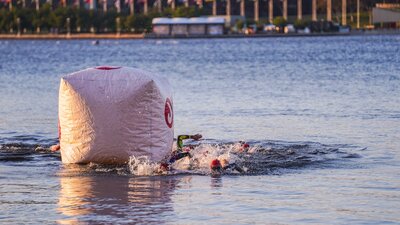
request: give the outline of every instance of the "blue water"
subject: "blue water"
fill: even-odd
[[[100,45],[92,45],[90,41],[0,41],[0,223],[75,223],[212,224],[263,224],[270,223],[365,224],[400,223],[400,88],[400,36],[396,35],[370,36],[244,39],[152,40],[100,40]],[[243,165],[249,168],[248,173],[239,176],[230,174],[219,177],[185,173],[176,175],[140,177],[134,175],[124,168],[105,168],[98,165],[80,166],[61,165],[60,155],[36,150],[38,146],[46,147],[57,142],[57,114],[58,88],[60,77],[71,72],[99,65],[118,65],[135,67],[166,75],[174,87],[175,133],[202,133],[206,140],[202,143],[226,147],[242,139],[260,148],[259,152],[243,156]]]

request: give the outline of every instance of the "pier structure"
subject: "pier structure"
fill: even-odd
[[[134,15],[135,13],[135,0],[129,0],[129,5],[130,15]]]
[[[102,0],[103,8],[103,12],[107,12],[107,1],[106,0]]]
[[[237,2],[239,2],[240,6],[240,16],[246,16],[246,1],[253,1],[254,5],[254,21],[259,21],[260,17],[260,4],[267,2],[268,4],[268,21],[272,24],[274,17],[274,0],[261,1],[259,0],[241,0]],[[215,16],[217,15],[217,9],[219,1],[225,1],[226,5],[226,16],[232,16],[232,0],[212,0],[212,15]],[[317,14],[317,0],[311,0],[311,21],[318,21]],[[332,21],[332,0],[326,0],[326,21]],[[297,19],[302,21],[303,17],[303,0],[297,0]],[[347,0],[342,0],[342,26],[347,24],[346,16],[347,18],[347,10],[346,12],[347,4]],[[288,18],[288,0],[282,0],[282,16],[286,21]]]
[[[231,16],[231,0],[226,0],[226,16]]]
[[[273,21],[273,0],[269,0],[269,21],[272,25]]]
[[[302,0],[297,0],[297,18],[298,20],[302,20]]]
[[[156,5],[157,3],[157,10],[160,14],[162,11],[162,0],[157,0]]]
[[[287,20],[288,12],[288,0],[282,0],[283,2],[283,17],[286,21]]]
[[[153,7],[155,7],[157,12],[161,13],[163,10],[163,4],[165,4],[173,10],[176,9],[177,4],[182,5],[189,8],[191,3],[199,8],[203,8],[205,4],[212,4],[212,15],[217,17],[218,11],[218,4],[225,4],[226,8],[225,13],[226,16],[232,16],[232,6],[240,5],[240,16],[245,17],[246,15],[246,3],[253,2],[254,6],[254,21],[260,21],[260,9],[263,10],[268,8],[268,21],[272,24],[274,17],[274,0],[196,0],[192,2],[189,0],[135,0],[114,0],[114,5],[119,13],[121,12],[123,7],[129,7],[129,11],[131,15],[135,15],[135,4],[143,4],[142,13],[147,16],[149,12],[149,4]],[[97,3],[102,4],[102,10],[107,13],[108,7],[113,0],[86,0],[86,6],[91,10],[97,10]],[[347,25],[347,0],[341,0],[341,25]],[[311,21],[317,21],[317,0],[311,0]],[[326,0],[326,21],[332,21],[332,0]],[[288,0],[279,0],[283,3],[280,7],[282,10],[282,17],[286,20],[288,20]],[[297,0],[297,20],[303,20],[303,0]],[[65,7],[67,6],[67,0],[59,0],[55,3]],[[31,0],[34,2],[36,10],[40,10],[40,0]],[[359,27],[359,0],[357,0],[357,27]],[[13,10],[13,0],[7,0],[9,10]],[[72,4],[79,8],[82,0],[74,0]],[[21,0],[22,6],[26,6],[26,0]],[[46,2],[51,2],[54,0],[49,0]]]
[[[327,21],[330,21],[328,22],[332,21],[332,0],[327,0],[327,10],[326,8],[327,13],[326,18],[327,16]]]
[[[143,8],[145,16],[146,15],[148,14],[148,0],[144,0],[143,2],[144,6]]]
[[[317,21],[317,0],[312,0],[312,21]]]
[[[254,21],[258,22],[259,20],[259,0],[254,0]]]
[[[171,0],[167,3],[170,3],[172,9],[174,10],[176,8],[176,4],[175,0]]]
[[[347,5],[347,0],[342,0],[342,24],[343,26],[347,25],[347,15],[346,11]]]
[[[212,15],[215,16],[217,15],[217,0],[213,0],[212,5],[213,3],[212,8]]]
[[[245,0],[241,0],[240,3],[240,16],[245,17]]]

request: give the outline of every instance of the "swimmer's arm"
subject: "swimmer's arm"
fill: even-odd
[[[179,149],[183,147],[183,140],[188,139],[198,140],[202,138],[202,135],[200,134],[197,134],[193,135],[179,135],[177,138],[177,146]]]
[[[188,139],[192,138],[191,137],[190,135],[179,135],[177,138],[177,146],[180,150],[183,146],[183,140]]]

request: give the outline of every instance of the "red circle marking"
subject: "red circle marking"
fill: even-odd
[[[101,70],[112,70],[122,68],[120,67],[105,66],[98,66],[100,67],[96,67],[96,69]]]
[[[165,112],[164,110],[165,121],[168,127],[171,128],[172,128],[173,124],[173,109],[171,100],[168,98],[167,97],[165,104]]]

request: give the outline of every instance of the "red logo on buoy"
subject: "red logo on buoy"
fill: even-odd
[[[96,69],[101,70],[112,70],[122,68],[120,67],[105,66],[98,66],[100,67],[96,67]]]
[[[171,100],[168,97],[166,100],[165,107],[164,116],[165,114],[165,119],[166,123],[169,128],[172,128],[173,124],[173,109]]]

